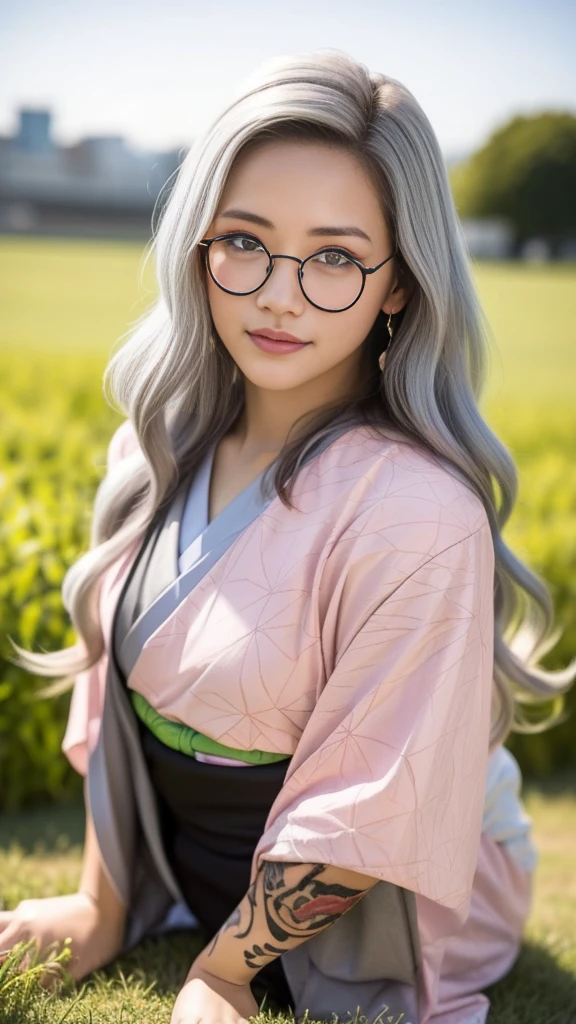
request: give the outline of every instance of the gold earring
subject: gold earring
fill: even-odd
[[[389,334],[389,338],[388,347],[392,341],[393,333],[391,325],[391,321],[394,310],[393,309],[389,316],[387,326]],[[385,363],[387,349],[380,354],[378,362],[380,369],[383,372]]]

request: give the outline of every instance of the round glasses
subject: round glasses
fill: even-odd
[[[364,289],[367,275],[378,270],[397,254],[397,250],[375,267],[367,268],[352,256],[337,247],[326,247],[303,260],[293,256],[281,254],[271,254],[263,243],[254,235],[238,232],[232,232],[201,240],[198,244],[206,248],[207,265],[211,278],[218,287],[231,294],[242,295],[251,294],[263,286],[272,272],[275,260],[281,258],[291,259],[298,263],[298,278],[301,289],[307,301],[320,310],[333,312],[343,311],[356,304]]]

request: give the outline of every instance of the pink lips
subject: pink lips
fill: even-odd
[[[271,337],[261,334],[247,332],[249,336],[256,346],[262,350],[271,353],[279,354],[292,352],[303,348],[310,343],[288,340],[294,336],[287,335],[283,332],[270,332],[271,336],[274,333],[275,337]]]

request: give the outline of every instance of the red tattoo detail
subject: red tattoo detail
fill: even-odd
[[[293,917],[300,921],[305,921],[319,914],[328,915],[337,914],[341,914],[353,906],[358,901],[359,896],[344,898],[334,894],[320,895],[292,911]]]

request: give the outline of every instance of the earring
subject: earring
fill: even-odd
[[[387,348],[388,348],[392,340],[393,332],[391,326],[391,321],[393,313],[393,309],[389,316],[387,326],[389,334],[389,340]],[[380,369],[383,372],[385,363],[387,349],[386,348],[380,355],[378,360]]]

